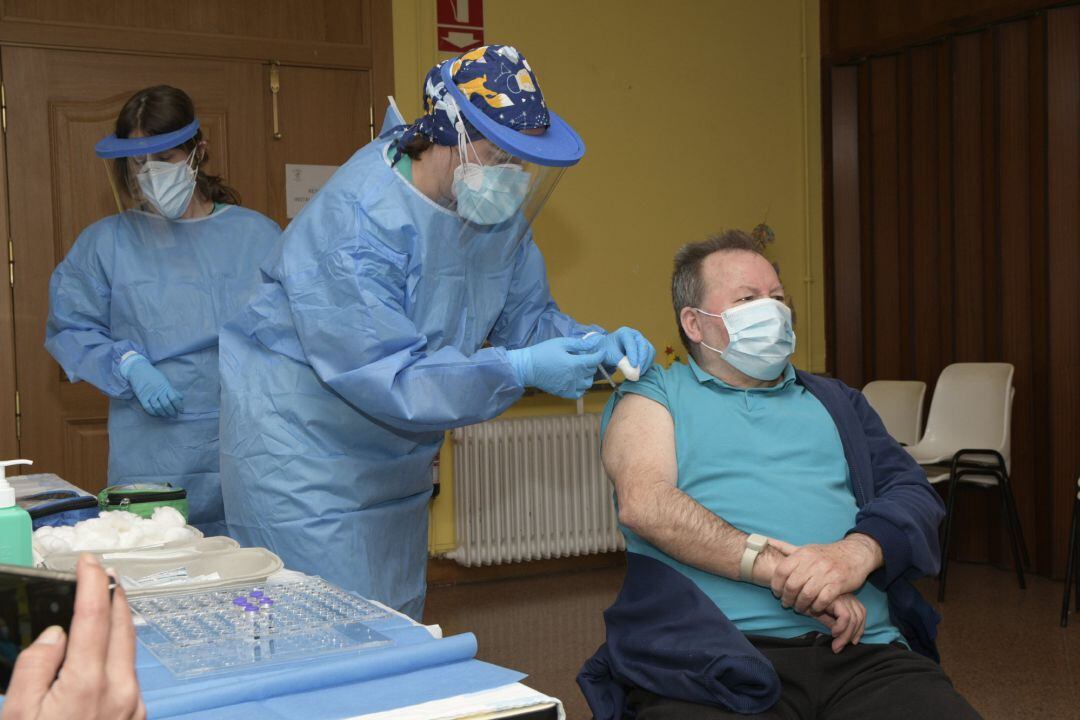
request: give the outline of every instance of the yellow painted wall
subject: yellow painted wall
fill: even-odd
[[[613,329],[628,324],[644,332],[662,354],[669,344],[681,354],[669,293],[671,261],[676,248],[723,228],[749,228],[766,220],[778,237],[770,253],[778,263],[797,312],[797,366],[818,372],[825,368],[821,187],[818,0],[551,0],[541,3],[518,0],[488,0],[484,3],[486,42],[513,44],[528,57],[551,107],[581,133],[588,149],[582,162],[568,171],[536,222],[535,237],[545,255],[554,296],[564,310],[580,320]],[[422,80],[428,69],[446,55],[435,51],[435,0],[394,0],[394,48],[396,99],[408,120],[419,114]],[[432,548],[439,552],[453,547],[451,456],[443,451],[443,493],[433,507]],[[529,398],[511,413],[573,412],[573,404],[551,398]],[[597,409],[606,398],[600,393],[588,396],[587,409]]]

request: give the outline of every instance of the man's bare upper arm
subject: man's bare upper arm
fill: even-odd
[[[621,505],[632,502],[636,491],[655,483],[664,483],[676,487],[678,476],[673,419],[666,407],[641,395],[628,394],[618,402],[606,429],[602,447],[602,459],[605,470],[614,485]]]

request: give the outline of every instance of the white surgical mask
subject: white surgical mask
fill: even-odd
[[[481,225],[495,225],[509,220],[521,206],[528,192],[531,176],[515,163],[499,162],[488,165],[482,163],[468,136],[463,122],[458,120],[456,127],[458,134],[459,165],[454,168],[454,177],[451,190],[456,201],[457,215],[468,221]],[[469,156],[470,147],[477,161],[470,161]]]
[[[464,163],[455,168],[452,189],[457,202],[457,212],[462,218],[481,225],[492,225],[501,223],[512,217],[524,201],[530,182],[530,175],[515,164],[505,164],[486,166],[470,163]]]
[[[196,184],[197,171],[190,166],[196,150],[192,152],[184,162],[174,163],[165,161],[147,160],[136,176],[143,197],[163,216],[170,219],[176,219],[183,215],[191,201]]]
[[[771,298],[764,298],[731,308],[718,315],[694,307],[695,312],[722,319],[728,331],[729,343],[725,350],[720,350],[701,341],[702,346],[719,354],[733,367],[750,377],[764,381],[775,380],[783,371],[796,347],[796,337],[792,327],[791,310],[784,304]]]

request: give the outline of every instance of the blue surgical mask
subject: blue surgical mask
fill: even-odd
[[[485,166],[474,163],[463,163],[455,168],[452,190],[456,200],[457,213],[466,220],[482,225],[495,225],[508,220],[521,207],[529,187],[530,175],[514,163]]]
[[[725,350],[720,350],[701,341],[702,346],[721,355],[728,364],[750,377],[764,381],[774,380],[782,373],[795,349],[796,337],[792,327],[791,311],[785,304],[770,298],[764,298],[731,308],[718,315],[694,307],[695,312],[722,319],[728,331],[729,343]]]
[[[196,184],[196,171],[190,164],[195,151],[186,160],[178,163],[150,160],[145,163],[136,176],[142,195],[164,218],[176,219],[183,215],[191,201]]]

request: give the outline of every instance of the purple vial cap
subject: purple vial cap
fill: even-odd
[[[257,589],[250,591],[250,596],[253,598],[260,598],[265,595],[264,591]]]
[[[245,613],[255,613],[259,612],[259,608],[255,606],[251,605],[247,605],[243,608]]]
[[[274,602],[270,597],[264,597],[259,600],[259,605],[265,607],[273,606]]]
[[[246,597],[237,597],[233,600],[233,604],[239,606],[244,606],[248,604]]]

